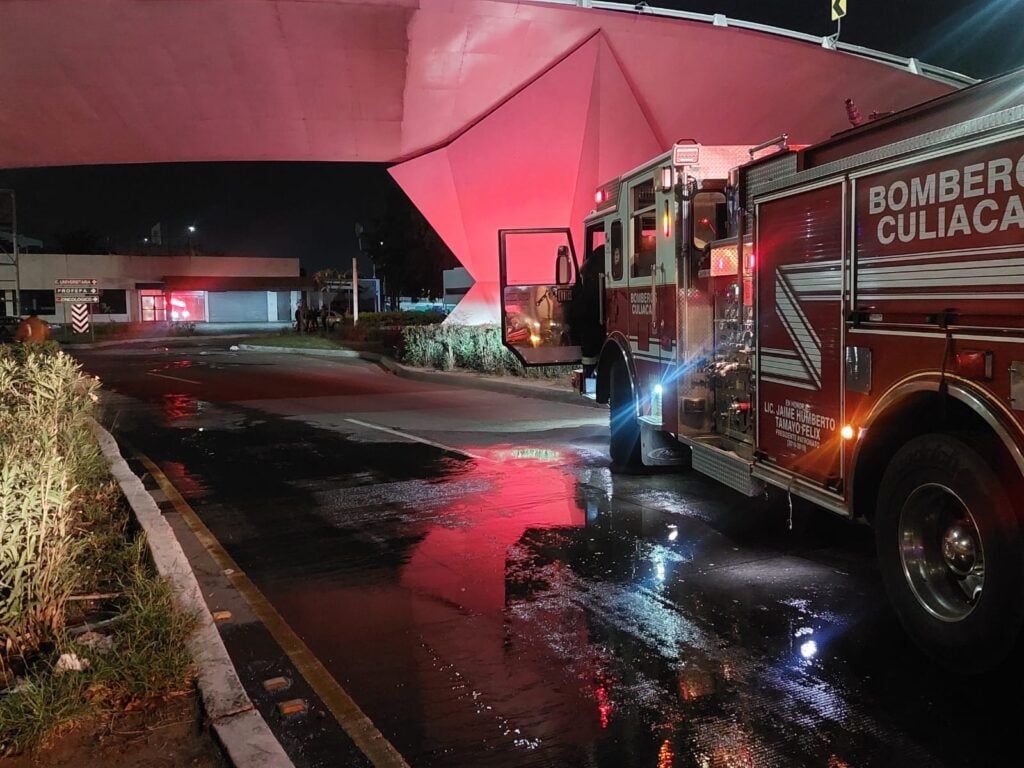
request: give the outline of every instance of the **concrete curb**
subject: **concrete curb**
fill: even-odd
[[[239,344],[238,349],[244,351],[258,351],[285,354],[302,354],[326,357],[360,359],[375,363],[395,374],[407,379],[496,392],[506,394],[603,409],[605,406],[569,390],[561,390],[525,381],[481,378],[469,373],[457,373],[420,369],[404,365],[382,354],[352,350],[299,349],[295,348]]]
[[[61,348],[71,351],[97,349],[121,346],[156,344],[171,342],[213,340],[227,340],[245,338],[245,334],[209,335],[196,334],[188,336],[140,338],[128,339],[116,339],[84,343],[61,343]]]
[[[121,454],[117,442],[107,430],[94,421],[91,427],[114,476],[145,533],[157,570],[171,585],[181,607],[196,617],[199,624],[189,643],[198,668],[198,683],[206,712],[229,759],[236,768],[295,768],[292,762],[246,693],[217,630],[190,565],[173,531],[139,478],[131,471]]]

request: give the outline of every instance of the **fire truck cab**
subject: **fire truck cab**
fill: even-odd
[[[504,333],[505,342],[528,364],[580,361],[575,380],[582,394],[609,405],[612,466],[685,464],[749,496],[773,487],[875,528],[880,567],[889,598],[908,633],[937,661],[964,672],[980,671],[1002,662],[1017,645],[1024,625],[1024,242],[1024,71],[1017,71],[855,127],[817,145],[793,150],[784,136],[756,147],[703,147],[691,141],[600,187],[584,227],[583,262],[578,268],[568,231],[560,284],[552,287],[560,338]],[[509,230],[498,237],[504,292],[524,290],[506,284]]]

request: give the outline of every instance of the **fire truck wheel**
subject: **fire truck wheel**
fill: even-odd
[[[971,675],[999,667],[1016,645],[1024,618],[1024,562],[1021,545],[1021,528],[1005,487],[983,456],[965,440],[950,435],[932,434],[914,438],[896,453],[882,478],[874,524],[879,563],[885,587],[900,620],[910,636],[930,655],[949,669]]]
[[[633,393],[628,372],[622,363],[617,363],[612,368],[610,374],[610,417],[610,452],[613,468],[624,470],[634,470],[642,466],[640,436],[640,426],[637,420]]]

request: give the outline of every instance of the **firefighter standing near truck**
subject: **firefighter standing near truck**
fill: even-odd
[[[569,321],[570,328],[574,329],[576,337],[574,341],[580,345],[583,365],[592,369],[597,362],[604,340],[604,331],[599,321],[601,304],[604,300],[601,288],[600,277],[604,270],[605,248],[603,244],[597,246],[589,253],[580,270],[579,279],[573,284],[572,301],[569,307],[570,316]]]

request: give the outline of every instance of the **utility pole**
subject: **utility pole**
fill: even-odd
[[[354,229],[357,239],[357,255],[352,258],[352,293],[353,325],[355,326],[358,321],[358,271],[357,264],[358,254],[363,252],[363,248],[362,237],[364,229],[360,222],[355,222]]]
[[[352,260],[352,296],[353,318],[353,326],[357,325],[358,321],[358,305],[359,301],[358,288],[358,257],[354,256]]]

